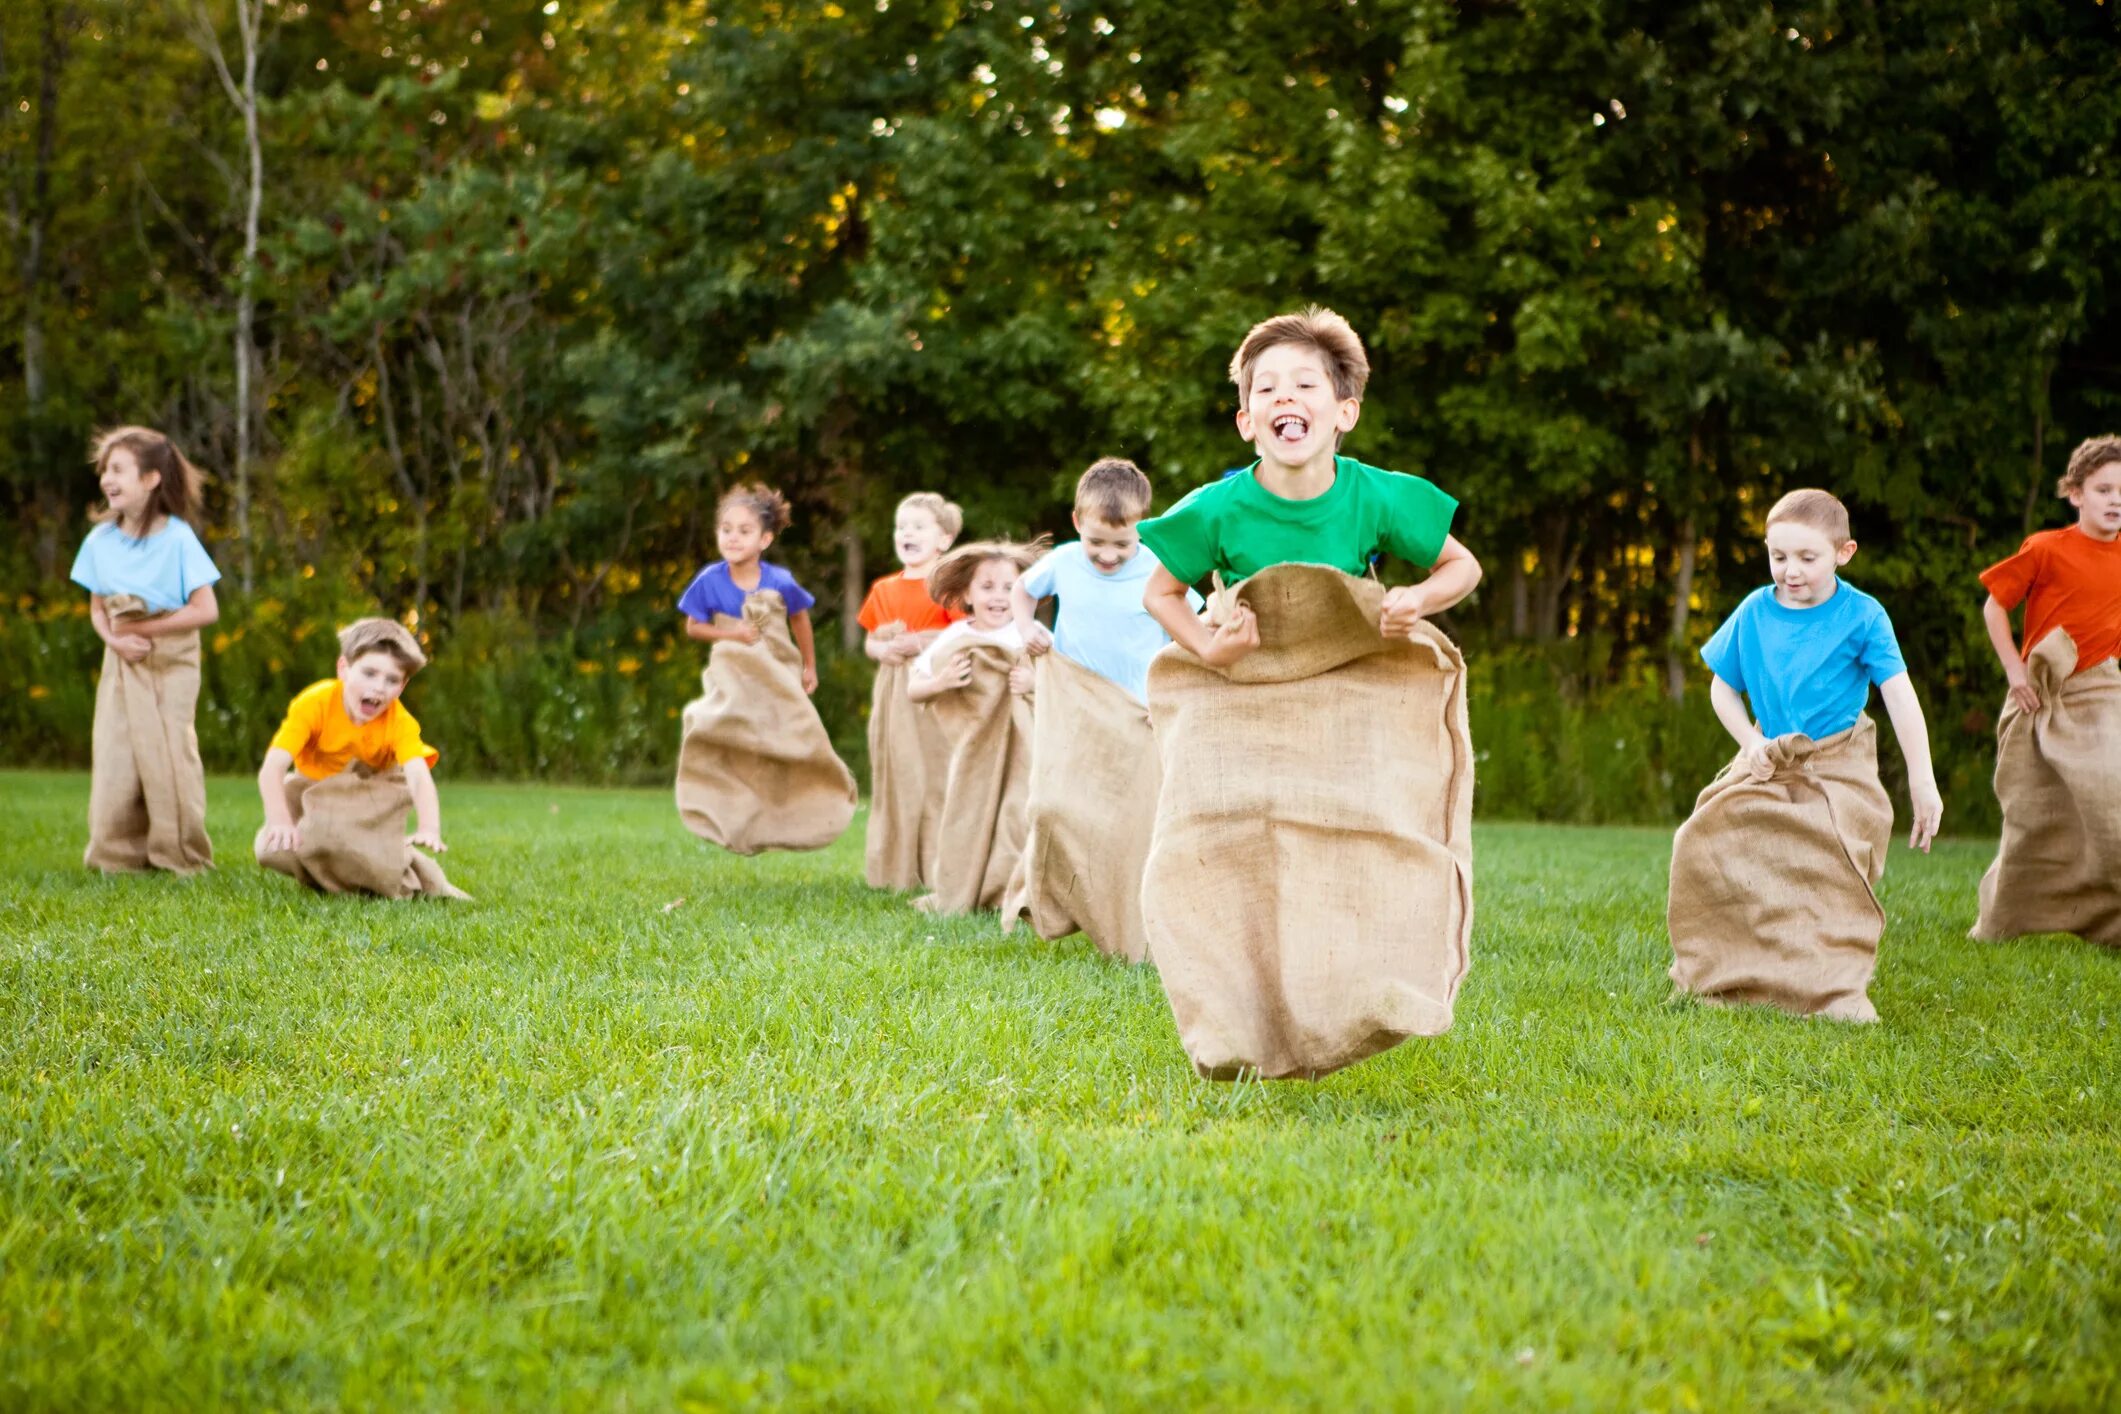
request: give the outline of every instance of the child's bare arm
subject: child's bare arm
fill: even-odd
[[[960,650],[939,666],[936,672],[931,674],[914,673],[908,678],[907,695],[912,702],[925,702],[950,691],[959,690],[969,685],[973,668],[970,652]]]
[[[814,694],[818,685],[818,679],[815,655],[814,634],[808,609],[799,611],[790,617],[789,622],[791,635],[797,645],[802,661],[802,682],[806,694]]]
[[[1484,575],[1476,557],[1460,542],[1449,535],[1427,578],[1420,584],[1392,589],[1386,593],[1379,628],[1384,637],[1408,637],[1420,619],[1452,608],[1472,593]]]
[[[285,748],[273,747],[267,753],[257,779],[265,820],[265,835],[259,846],[261,853],[297,849],[300,845],[299,830],[287,805],[286,782],[293,765],[293,756]]]
[[[1249,605],[1236,601],[1224,623],[1212,628],[1194,613],[1186,598],[1188,588],[1159,564],[1152,572],[1143,599],[1144,609],[1172,637],[1173,641],[1211,667],[1231,666],[1260,645],[1256,616]]]
[[[403,768],[413,801],[415,817],[415,830],[409,841],[438,853],[447,851],[441,835],[439,798],[429,763],[422,757],[404,763]]]
[[[2023,711],[2030,713],[2039,710],[2040,702],[2037,690],[2032,687],[2023,658],[2018,649],[2010,620],[2010,613],[1990,594],[1983,605],[1983,617],[1992,645],[2006,676],[2010,696]]]
[[[1029,593],[1020,578],[1012,585],[1011,596],[1014,620],[1025,645],[1026,652],[1034,657],[1049,651],[1052,642],[1050,632],[1036,620],[1037,602]]]
[[[90,594],[90,615],[92,626],[103,642],[128,662],[140,662],[152,649],[151,641],[135,632],[129,626],[122,630],[111,622],[103,596]]]
[[[211,585],[204,585],[193,591],[185,605],[169,614],[132,625],[131,631],[146,637],[162,636],[204,627],[215,623],[219,616],[217,598]]]
[[[739,622],[726,629],[709,622],[687,616],[685,631],[688,638],[710,644],[726,640],[748,643],[758,643],[760,635],[759,630],[747,620]]]
[[[1765,755],[1766,739],[1752,720],[1744,698],[1738,690],[1719,676],[1711,676],[1711,704],[1719,720],[1737,744],[1741,755],[1755,776],[1764,779],[1772,772]]]
[[[1927,853],[1940,827],[1943,805],[1934,774],[1925,717],[1908,673],[1902,672],[1880,685],[1880,693],[1899,742],[1907,768],[1913,816],[1909,845]]]

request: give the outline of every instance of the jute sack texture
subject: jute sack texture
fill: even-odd
[[[1999,720],[1995,790],[2004,815],[1999,851],[1980,883],[1978,919],[1970,935],[1980,940],[2001,940],[2027,934],[2067,933],[2110,946],[2121,946],[2121,667],[2111,660],[2077,674],[2078,647],[2064,630],[2044,637],[2028,660],[2028,676],[2042,702],[2038,711],[2027,715],[2007,700]]]
[[[1681,990],[1718,1002],[1768,1004],[1802,1016],[1826,1011],[1852,1018],[1869,1014],[1868,989],[1885,920],[1874,890],[1884,871],[1893,819],[1891,802],[1878,777],[1875,725],[1867,715],[1849,730],[1817,741],[1797,733],[1770,742],[1773,774],[1756,781],[1738,758],[1699,794],[1694,811],[1674,836],[1667,921],[1675,958],[1668,974]]]
[[[676,805],[686,827],[700,837],[742,856],[770,849],[813,850],[827,847],[845,831],[857,806],[857,783],[834,751],[824,725],[801,683],[801,658],[789,632],[784,602],[776,591],[760,591],[745,601],[743,620],[717,614],[716,625],[727,629],[747,620],[761,630],[759,642],[715,641],[702,676],[703,694],[684,708],[676,782]]]
[[[943,797],[950,753],[934,716],[906,696],[910,663],[878,664],[867,731],[872,781],[865,850],[865,878],[870,888],[908,890],[930,885],[934,878]],[[889,640],[905,633],[904,625],[895,622],[880,626],[876,636]]]
[[[1412,642],[1379,637],[1382,587],[1323,566],[1287,565],[1270,568],[1209,601],[1209,620],[1219,623],[1236,599],[1256,613],[1262,645],[1229,669],[1214,669],[1173,645],[1150,666],[1149,703],[1160,761],[1160,790],[1141,896],[1145,932],[1185,1048],[1198,1071],[1208,1077],[1315,1077],[1362,1060],[1413,1036],[1444,1033],[1467,965],[1472,916],[1470,823],[1474,778],[1462,657],[1445,635],[1423,623]]]
[[[344,771],[318,782],[294,773],[285,782],[289,811],[299,826],[299,849],[264,852],[264,829],[259,831],[253,846],[260,864],[324,893],[365,893],[398,900],[418,896],[464,900],[470,896],[450,883],[440,864],[411,844],[405,833],[405,820],[413,801],[402,765],[378,773],[358,761]]]
[[[921,910],[939,914],[961,914],[1000,908],[1024,847],[1030,776],[1032,713],[1030,699],[1010,693],[1008,679],[1015,655],[990,643],[967,647],[972,660],[971,682],[921,704],[932,715],[949,752],[940,814],[933,891],[915,902]]]
[[[1039,937],[1052,941],[1083,931],[1104,954],[1138,964],[1149,955],[1140,909],[1141,885],[1155,819],[1159,777],[1154,738],[1145,706],[1110,681],[1054,651],[1038,659],[1025,848],[1002,910],[1005,933],[1026,918]]]
[[[92,729],[92,773],[86,865],[107,872],[131,872],[153,868],[188,874],[212,867],[212,846],[205,826],[206,788],[194,721],[200,686],[201,640],[196,630],[150,638],[151,650],[143,660],[133,664],[106,646],[96,697]],[[139,597],[113,594],[104,600],[114,630],[153,617]]]

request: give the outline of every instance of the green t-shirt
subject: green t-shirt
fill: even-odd
[[[1385,550],[1424,569],[1434,566],[1449,536],[1457,501],[1422,477],[1382,470],[1347,457],[1336,457],[1334,483],[1323,495],[1307,500],[1288,500],[1265,490],[1254,477],[1257,465],[1195,490],[1161,516],[1139,523],[1140,540],[1175,578],[1187,584],[1199,583],[1214,570],[1233,583],[1279,563],[1327,564],[1353,575],[1365,574],[1374,555]]]

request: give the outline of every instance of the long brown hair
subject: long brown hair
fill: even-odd
[[[91,458],[99,481],[113,452],[122,449],[131,453],[141,474],[158,473],[161,480],[151,493],[143,528],[152,525],[157,515],[190,521],[202,505],[202,475],[166,435],[146,427],[124,426],[98,434],[91,447]],[[94,517],[99,521],[117,519],[107,506]]]
[[[1048,548],[1050,537],[1043,536],[1027,544],[995,540],[973,542],[942,557],[927,579],[928,592],[933,601],[946,608],[961,611],[966,608],[966,598],[981,565],[990,560],[1004,560],[1014,563],[1020,575],[1037,562]]]

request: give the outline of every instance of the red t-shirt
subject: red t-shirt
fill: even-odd
[[[2019,552],[1982,572],[1981,581],[1998,603],[2007,610],[2026,605],[2022,652],[2027,655],[2056,628],[2066,629],[2078,650],[2078,673],[2121,656],[2121,538],[2102,543],[2073,526],[2034,534],[2026,539]]]
[[[939,630],[964,617],[963,613],[947,610],[930,598],[926,579],[910,579],[901,571],[881,578],[874,582],[858,613],[858,623],[871,634],[886,623],[899,622],[910,633]]]

